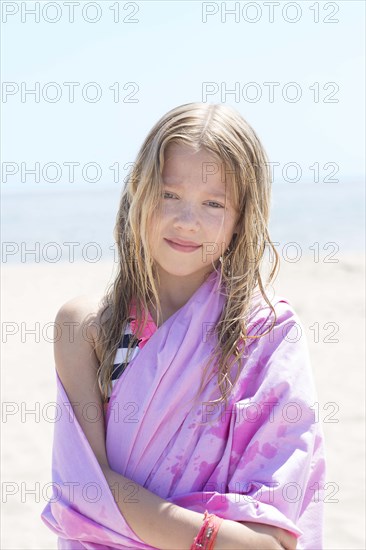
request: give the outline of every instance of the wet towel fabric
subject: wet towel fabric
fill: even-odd
[[[298,537],[297,550],[321,550],[323,546],[323,494],[325,479],[324,439],[321,425],[314,415],[314,405],[317,401],[304,329],[292,306],[281,296],[270,298],[278,316],[275,326],[268,335],[248,341],[242,372],[226,407],[208,402],[220,397],[215,366],[214,374],[203,390],[198,403],[193,406],[191,400],[201,380],[202,368],[215,343],[208,330],[219,320],[224,304],[224,294],[220,292],[219,277],[214,271],[183,307],[163,323],[151,336],[117,381],[113,389],[105,418],[107,456],[111,468],[170,502],[201,513],[207,510],[225,519],[265,523],[286,529]],[[42,512],[42,521],[58,535],[58,549],[97,549],[152,548],[138,537],[121,514],[97,460],[74,414],[63,385],[56,372],[57,387],[58,419],[55,423],[52,462],[53,495]],[[273,319],[263,298],[257,296],[248,319],[248,334],[255,335],[267,331]]]

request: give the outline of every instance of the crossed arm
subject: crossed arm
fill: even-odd
[[[77,402],[83,406],[74,409],[77,419],[99,463],[121,513],[137,536],[147,544],[156,548],[170,550],[188,550],[202,525],[204,515],[200,513],[172,504],[138,484],[112,470],[109,465],[105,447],[105,428],[102,413],[99,421],[90,423],[80,413],[84,404],[93,402],[103,410],[99,387],[96,383],[96,371],[99,364],[95,346],[90,343],[90,337],[85,338],[85,325],[88,325],[88,335],[96,335],[96,327],[99,320],[99,315],[95,308],[95,303],[84,297],[79,297],[68,302],[62,306],[56,317],[56,325],[62,329],[61,338],[55,338],[54,353],[57,372],[71,402]],[[215,543],[215,550],[296,550],[296,537],[287,531],[273,526],[259,523],[224,520],[219,530]],[[71,324],[77,327],[70,342],[69,332],[64,329]],[[135,486],[136,502],[131,501],[131,485]]]
[[[111,488],[117,504],[124,518],[140,539],[150,545],[163,550],[188,550],[191,546],[194,538],[198,533],[202,525],[204,514],[192,511],[173,504],[161,498],[138,484],[111,470],[107,464],[101,464],[103,472]],[[240,522],[228,520],[224,520],[219,530],[215,543],[215,550],[296,550],[296,538],[288,532],[278,528],[264,524],[249,522]],[[132,485],[135,502],[128,501],[131,496]]]

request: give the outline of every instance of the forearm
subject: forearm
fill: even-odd
[[[173,504],[167,501],[136,483],[106,467],[102,466],[103,472],[110,487],[117,504],[123,516],[131,528],[141,540],[153,547],[163,550],[190,550],[194,537],[198,534],[203,522],[204,514],[193,511]],[[219,530],[215,543],[215,550],[274,550],[282,550],[282,546],[271,536],[255,532],[244,525],[230,520],[224,520]]]

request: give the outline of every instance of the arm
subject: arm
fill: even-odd
[[[173,504],[161,498],[140,485],[113,471],[108,467],[102,466],[103,472],[111,488],[118,507],[130,526],[143,541],[162,550],[178,550],[189,549],[203,522],[204,514],[199,513]],[[268,525],[224,520],[219,530],[215,543],[215,550],[247,550],[251,549],[264,550],[296,550],[296,538],[281,529]],[[286,546],[281,545],[282,540],[286,542]]]
[[[108,466],[108,461],[105,446],[105,434],[104,415],[101,395],[97,381],[96,375],[99,362],[94,350],[92,343],[95,339],[100,318],[97,302],[84,296],[80,296],[67,302],[61,307],[56,316],[55,323],[57,329],[54,334],[54,356],[57,373],[67,393],[69,400],[72,405],[75,416],[83,431],[99,463]],[[100,412],[96,421],[88,421],[87,416],[82,414],[82,410],[87,410],[86,404],[94,403]]]
[[[61,329],[61,338],[55,339],[54,350],[56,368],[61,381],[73,406],[75,415],[83,431],[111,489],[118,487],[117,498],[113,495],[122,514],[140,539],[152,546],[168,550],[189,548],[202,525],[204,515],[173,504],[163,499],[139,485],[111,470],[109,465],[105,447],[105,430],[103,414],[99,415],[99,420],[90,422],[82,414],[83,405],[93,402],[103,411],[101,395],[96,379],[96,371],[99,364],[93,345],[90,341],[99,319],[95,302],[79,297],[66,303],[59,311],[56,317],[56,323]],[[257,531],[261,524],[256,524],[254,528],[226,519],[221,526],[215,546],[218,550],[238,548],[251,548],[280,550],[282,548],[273,535],[277,535],[279,530],[275,527],[263,526],[266,532]],[[138,506],[131,499],[131,484],[136,487]],[[68,329],[71,325],[75,328],[72,339]]]

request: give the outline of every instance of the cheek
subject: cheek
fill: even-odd
[[[171,230],[171,225],[183,218],[193,216],[199,224],[203,235],[210,241],[214,241],[225,242],[227,248],[231,240],[231,234],[235,225],[236,215],[229,209],[225,210],[220,208],[215,208],[203,205],[192,210],[188,209],[185,213],[183,205],[179,201],[171,199],[162,201],[161,206],[160,213],[154,212],[152,219],[150,232],[152,244],[158,240],[158,236]],[[158,220],[160,223],[160,229],[158,226]]]
[[[226,211],[226,213],[216,217],[217,226],[219,230],[221,235],[224,236],[228,235],[232,232],[235,225],[235,219],[230,213]]]

